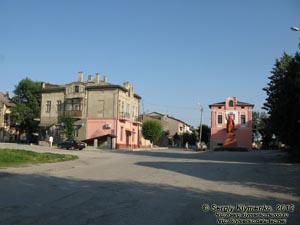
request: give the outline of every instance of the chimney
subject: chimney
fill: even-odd
[[[104,76],[103,78],[103,82],[105,82],[106,84],[107,80],[107,76]]]
[[[79,71],[81,72],[78,72],[78,82],[83,82],[83,72]]]
[[[46,87],[46,83],[44,82],[42,82],[41,85],[42,89]]]
[[[100,81],[100,73],[96,73],[96,83],[98,84]]]
[[[88,75],[88,82],[91,82],[92,80],[92,75]]]
[[[9,93],[8,90],[5,94],[5,97],[9,98]]]

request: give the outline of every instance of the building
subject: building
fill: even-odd
[[[6,142],[13,141],[15,140],[16,136],[15,137],[16,132],[15,128],[11,127],[10,115],[11,111],[10,110],[13,105],[13,104],[10,100],[9,95],[8,93],[4,94],[1,91],[0,93],[0,141]]]
[[[234,122],[234,132],[238,148],[239,147],[245,147],[250,149],[252,145],[252,112],[254,105],[247,103],[238,101],[236,97],[229,97],[223,102],[216,103],[209,105],[211,112],[211,147],[213,148],[217,146],[222,146],[225,142],[227,134],[226,129],[227,122],[226,118],[231,117]]]
[[[108,83],[105,75],[101,81],[99,72],[94,77],[90,74],[85,82],[83,79],[83,72],[79,72],[77,81],[64,85],[55,85],[42,83],[41,116],[40,120],[41,134],[41,140],[46,140],[49,135],[53,136],[56,142],[61,141],[63,137],[61,125],[58,118],[62,115],[68,115],[76,119],[75,139],[85,141],[91,144],[99,146],[104,143],[108,144],[111,148],[135,148],[139,146],[140,134],[140,129],[141,123],[138,121],[140,109],[140,103],[141,97],[134,93],[134,89],[132,83],[126,82],[121,86]]]
[[[162,126],[164,132],[167,140],[159,140],[161,141],[161,145],[165,146],[169,145],[173,145],[173,138],[175,134],[182,135],[180,134],[187,133],[191,133],[191,126],[180,120],[171,116],[164,114],[159,113],[157,112],[153,112],[144,115],[144,120],[151,119],[153,119],[159,121]]]

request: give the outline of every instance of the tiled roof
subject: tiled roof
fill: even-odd
[[[239,106],[252,106],[253,108],[254,105],[249,103],[238,101],[237,101],[236,105]],[[224,101],[222,102],[211,104],[210,103],[209,107],[214,106],[225,106],[226,102]]]

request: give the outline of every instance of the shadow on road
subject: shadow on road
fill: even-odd
[[[286,163],[286,155],[284,152],[280,151],[267,150],[263,151],[236,152],[220,152],[210,151],[202,152],[186,151],[178,149],[174,150],[169,148],[169,150],[159,151],[161,150],[155,151],[156,150],[146,151],[119,150],[109,151],[116,154],[136,155],[139,156],[154,157],[174,159],[189,159],[210,160],[228,162],[251,163]]]
[[[11,176],[6,172],[0,179],[0,224],[11,225],[15,224],[22,225],[32,224],[39,225],[67,224],[78,225],[92,225],[101,224],[110,225],[137,224],[158,225],[173,224],[181,225],[216,224],[216,218],[212,212],[203,212],[202,208],[203,204],[234,205],[240,204],[253,205],[259,205],[264,204],[274,206],[279,202],[273,199],[262,198],[258,198],[251,196],[244,196],[238,193],[232,194],[214,191],[202,191],[159,184],[153,184],[125,181],[103,181],[81,180],[70,178],[60,178],[51,176],[35,175],[15,175]],[[288,224],[297,224],[300,218],[299,214],[293,213],[290,217]],[[179,170],[184,172],[184,164]],[[168,169],[172,169],[172,165],[167,165]],[[150,166],[163,167],[159,165],[147,165]]]
[[[300,196],[300,179],[299,174],[300,170],[300,166],[282,165],[276,165],[276,166],[260,164],[230,163],[227,162],[223,163],[218,161],[181,162],[173,162],[165,161],[163,162],[138,162],[136,165],[165,170],[183,174],[186,175],[191,176],[209,181],[220,182],[231,185],[232,184],[239,185],[260,190],[285,194],[293,194],[296,196]],[[266,177],[266,173],[271,175]]]

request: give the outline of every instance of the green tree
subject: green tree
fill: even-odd
[[[65,135],[67,139],[74,139],[75,129],[74,125],[75,121],[76,120],[68,115],[62,115],[64,116],[60,116],[59,121],[59,122],[61,125]]]
[[[194,145],[196,144],[196,140],[197,140],[195,131],[191,132],[186,132],[182,134],[183,145],[184,144],[187,142],[190,144],[188,145]]]
[[[38,126],[39,122],[36,119],[40,118],[41,90],[41,83],[36,81],[32,81],[32,80],[26,77],[26,78],[22,80],[15,86],[15,90],[13,91],[14,95],[11,101],[15,104],[11,110],[11,116],[12,120],[18,127],[21,133],[26,133],[30,136],[33,132],[37,132],[39,128]]]
[[[252,119],[253,140],[255,143],[259,143],[262,142],[262,147],[263,149],[267,149],[271,147],[270,146],[272,139],[272,133],[270,125],[269,116],[265,111],[261,112],[253,112]]]
[[[180,146],[181,142],[180,144],[182,138],[181,137],[177,132],[173,135],[173,138],[174,146],[179,147],[180,147]]]
[[[163,130],[162,131],[162,126],[158,121],[154,120],[147,120],[143,122],[142,129],[142,133],[145,139],[150,140],[150,141],[152,145],[154,141],[155,142],[161,137]]]
[[[266,104],[265,102],[264,107],[270,116],[269,119],[271,130],[278,138],[286,144],[295,149],[300,149],[300,121],[299,123],[300,108],[300,54],[296,53],[294,57],[287,55],[285,52],[280,59],[277,59],[274,67],[269,78],[269,82],[267,87],[263,89],[267,94]]]
[[[207,143],[209,142],[210,138],[211,130],[208,125],[203,124],[202,126],[202,130],[201,141]],[[197,130],[198,134],[200,133],[200,125]],[[198,138],[199,140],[199,135]]]

